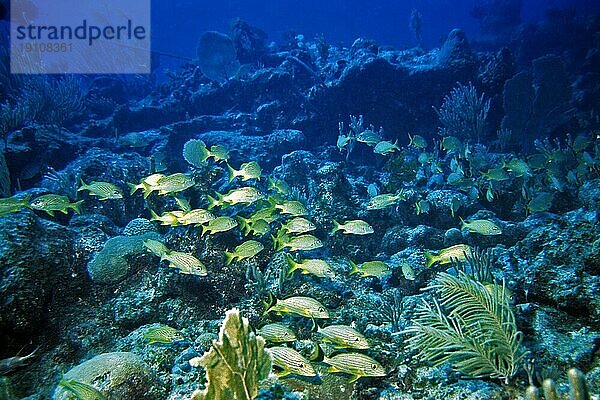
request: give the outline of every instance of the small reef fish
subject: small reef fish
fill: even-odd
[[[323,243],[318,238],[314,236],[309,234],[291,237],[285,235],[280,238],[274,238],[274,245],[276,252],[283,249],[288,247],[290,251],[308,250],[312,250],[323,247]]]
[[[506,170],[514,174],[516,177],[531,176],[532,172],[530,166],[524,160],[517,158],[513,158],[507,163],[503,163],[502,168],[506,168]]]
[[[400,201],[405,199],[405,194],[401,191],[400,193],[396,194],[380,194],[375,196],[371,198],[367,206],[367,210],[376,210],[383,209],[398,203]]]
[[[366,222],[362,220],[351,220],[347,221],[342,224],[339,223],[335,220],[333,220],[333,228],[330,233],[334,233],[340,230],[345,234],[365,235],[374,233],[374,229]]]
[[[366,129],[358,135],[356,139],[357,141],[368,145],[369,146],[374,146],[378,143],[383,139],[381,134],[380,132],[376,132],[372,129]]]
[[[247,236],[252,233],[259,236],[263,236],[270,231],[270,225],[263,219],[255,220],[251,218],[245,218],[238,215],[236,217],[239,222],[240,229],[244,236]]]
[[[491,185],[487,187],[486,194],[486,200],[489,202],[493,202],[493,201],[495,198],[494,191]]]
[[[210,234],[224,232],[228,231],[238,226],[238,222],[234,219],[226,216],[221,216],[216,218],[209,221],[207,225],[202,225],[202,230],[201,237],[206,233]]]
[[[14,196],[0,199],[0,216],[4,216],[10,213],[16,212],[23,208],[30,208],[30,203],[29,205],[31,195],[28,195],[23,198],[18,198]]]
[[[213,158],[215,162],[226,161],[224,162],[228,161],[230,155],[228,150],[225,146],[221,145],[213,145],[207,153],[207,158],[206,156],[205,160],[212,157]]]
[[[59,211],[67,215],[69,209],[73,209],[77,214],[81,214],[80,207],[83,202],[83,200],[78,201],[74,203],[71,203],[68,197],[60,195],[54,194],[48,194],[37,197],[30,204],[31,208],[42,211],[44,211],[50,215],[54,216],[55,211]]]
[[[264,245],[256,240],[248,240],[235,247],[234,251],[232,252],[225,251],[225,264],[228,265],[234,261],[240,261],[244,259],[251,258],[258,254],[258,253],[264,249]]]
[[[167,325],[160,325],[160,326],[148,328],[144,334],[143,333],[143,338],[148,341],[150,345],[158,343],[168,345],[184,341],[186,340],[182,333],[175,328],[171,327]]]
[[[352,327],[345,325],[331,325],[324,328],[318,328],[317,333],[321,335],[324,342],[331,343],[337,348],[344,348],[364,350],[370,348],[369,344],[363,335]]]
[[[426,200],[422,199],[415,203],[415,207],[416,215],[419,215],[430,212],[430,203]]]
[[[451,199],[450,208],[452,218],[455,218],[455,215],[456,213],[460,208],[462,204],[459,198],[458,197],[454,197]]]
[[[365,262],[360,265],[358,265],[354,262],[352,260],[348,260],[351,268],[349,275],[358,274],[362,277],[382,277],[391,274],[391,271],[388,265],[384,262],[375,260],[376,261],[371,261]]]
[[[282,229],[289,234],[300,234],[309,232],[315,230],[316,226],[310,221],[302,217],[295,217],[287,222],[286,224],[282,225]]]
[[[262,171],[260,165],[255,161],[250,161],[252,162],[243,163],[238,171],[236,170],[227,163],[226,164],[229,175],[228,181],[231,182],[237,177],[241,177],[241,180],[244,181],[252,179],[260,180],[260,178]]]
[[[385,155],[393,153],[395,151],[399,151],[401,150],[399,146],[398,145],[398,141],[396,140],[397,141],[393,143],[390,141],[381,141],[375,145],[374,150],[373,148],[374,153],[382,155]]]
[[[146,188],[144,194],[144,198],[148,197],[149,194],[153,191],[158,191],[158,195],[165,195],[180,192],[194,186],[194,180],[190,176],[183,173],[176,173],[169,175],[165,176],[157,181],[156,185],[150,186]]]
[[[440,148],[445,151],[449,153],[451,152],[460,151],[462,147],[462,145],[461,141],[457,138],[453,136],[443,137],[440,143]]]
[[[287,274],[290,275],[295,271],[300,270],[302,274],[311,274],[316,276],[320,278],[324,278],[326,277],[331,278],[335,277],[335,273],[332,269],[329,263],[323,260],[317,259],[305,259],[300,262],[296,262],[292,257],[292,256],[286,253],[285,257],[289,267]]]
[[[533,169],[537,170],[545,168],[548,165],[549,161],[548,157],[545,154],[537,153],[528,157],[527,162],[529,166]]]
[[[223,195],[216,193],[216,198],[207,195],[208,203],[208,211],[216,207],[220,207],[224,208],[230,206],[238,204],[244,204],[248,205],[264,198],[264,195],[257,189],[253,187],[244,187],[240,188],[234,189]]]
[[[119,188],[118,188],[113,184],[106,182],[100,182],[92,181],[88,186],[81,177],[80,180],[81,186],[77,190],[77,192],[87,190],[90,195],[99,197],[99,200],[118,199],[122,199],[123,196]]]
[[[169,263],[169,267],[177,269],[181,274],[190,275],[206,276],[208,273],[206,267],[196,257],[191,254],[182,252],[172,251],[168,253],[163,253],[161,257],[161,261],[166,261]]]
[[[493,168],[488,170],[487,172],[481,173],[481,176],[487,180],[492,181],[501,181],[509,179],[509,175],[507,173],[502,167],[497,167],[499,168]]]
[[[502,234],[502,230],[495,224],[491,221],[483,219],[473,220],[466,223],[461,217],[461,229],[468,228],[469,232],[478,233],[485,236],[498,235]]]
[[[367,192],[370,197],[375,197],[380,194],[380,192],[379,187],[374,183],[370,183],[367,188]]]
[[[452,260],[456,260],[462,262],[466,260],[466,258],[471,256],[471,246],[464,244],[457,244],[441,250],[435,255],[427,251],[424,252],[424,256],[426,260],[425,266],[428,268],[437,263],[441,265],[446,265],[451,264]]]
[[[416,280],[416,276],[414,270],[406,261],[407,260],[402,260],[401,265],[401,271],[405,279],[412,281]]]
[[[151,239],[146,239],[143,241],[143,245],[146,250],[154,255],[162,258],[163,256],[164,255],[169,253],[170,251],[166,245],[164,243],[157,240]]]
[[[420,149],[425,149],[427,146],[427,142],[425,138],[419,135],[416,135],[412,136],[408,133],[409,141],[409,146],[411,146]]]
[[[363,377],[378,377],[385,376],[386,372],[382,366],[374,359],[366,355],[359,353],[341,353],[329,358],[325,357],[323,362],[329,365],[328,372],[333,373],[345,373],[351,375],[350,384]]]
[[[257,334],[263,337],[267,341],[273,343],[283,343],[292,342],[298,339],[295,334],[290,328],[283,324],[279,323],[272,323],[262,326],[257,332]]]
[[[313,319],[328,319],[330,316],[325,306],[315,299],[310,297],[300,296],[295,296],[284,299],[277,299],[271,296],[271,304],[267,306],[267,308],[264,313],[265,314],[272,312],[280,314],[291,314]]]
[[[262,208],[254,212],[249,218],[251,221],[263,220],[270,224],[278,220],[279,216],[276,212],[274,207],[268,207],[266,208]]]
[[[166,212],[159,216],[157,213],[152,210],[150,210],[150,212],[151,216],[149,220],[154,222],[155,221],[159,222],[161,225],[168,226],[175,226],[179,225],[179,220],[178,222],[177,214],[172,212]]]
[[[209,159],[209,158],[213,158],[215,162],[226,161],[229,159],[229,152],[224,146],[220,145],[215,145],[211,146],[210,151],[202,141],[198,140],[194,142],[194,152],[196,152],[199,159],[203,162]]]
[[[182,212],[179,216],[177,213],[177,222],[181,225],[185,226],[190,225],[202,225],[216,218],[216,216],[211,212],[207,210],[203,209],[193,209],[186,212]]]
[[[280,204],[274,204],[275,209],[279,210],[281,214],[286,214],[294,216],[303,216],[308,214],[308,211],[305,206],[301,202],[293,200],[287,200],[289,201],[284,201]]]
[[[457,186],[461,185],[463,180],[464,180],[464,174],[461,172],[453,172],[447,175],[446,182],[450,185]]]
[[[351,134],[347,135],[340,134],[337,139],[337,140],[336,144],[340,152],[347,146],[355,139]]]
[[[130,195],[134,194],[139,190],[145,191],[149,187],[155,186],[159,180],[165,177],[165,175],[160,173],[156,173],[140,180],[139,184],[127,183],[130,188]]]
[[[93,386],[73,379],[68,380],[63,376],[60,381],[58,385],[66,390],[70,392],[74,395],[76,399],[81,400],[107,400],[108,398],[101,392]]]
[[[552,193],[545,192],[541,192],[535,195],[528,204],[527,209],[529,213],[544,212],[549,210],[552,204],[554,197]]]
[[[133,148],[139,148],[146,147],[150,142],[153,138],[147,135],[142,132],[131,132],[121,137],[120,137],[118,141],[120,145],[127,146]]]
[[[267,190],[274,190],[279,194],[286,196],[290,194],[291,193],[291,189],[287,183],[283,180],[275,178],[269,177],[268,180],[268,185]]]
[[[298,352],[290,347],[279,346],[277,347],[270,347],[265,350],[270,353],[274,367],[275,373],[280,377],[284,377],[291,374],[310,377],[316,376],[316,372],[310,362]]]

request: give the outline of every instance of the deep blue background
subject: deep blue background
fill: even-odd
[[[470,9],[479,2],[472,0],[371,0],[305,0],[301,1],[281,0],[182,0],[176,1],[152,0],[153,29],[153,50],[168,52],[193,58],[198,37],[206,30],[215,30],[227,33],[232,19],[240,16],[252,25],[260,28],[268,34],[267,42],[283,42],[283,32],[293,29],[310,41],[318,34],[323,34],[330,43],[350,46],[357,37],[375,39],[380,45],[391,45],[397,48],[407,48],[416,45],[408,26],[410,13],[414,7],[423,14],[423,35],[426,48],[437,47],[451,29],[459,27],[464,29],[469,37],[477,36],[479,30],[478,21],[470,15]],[[581,14],[598,13],[600,9],[600,0],[523,0],[522,21],[527,22],[540,21],[543,17],[549,7],[574,7]]]

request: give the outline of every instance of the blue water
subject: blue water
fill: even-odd
[[[426,48],[438,47],[445,39],[449,31],[455,28],[463,28],[469,37],[476,37],[479,32],[479,22],[470,12],[474,6],[483,2],[470,0],[444,1],[440,0],[376,1],[354,0],[329,0],[325,1],[313,0],[300,1],[258,0],[244,2],[239,0],[213,1],[153,1],[153,48],[158,51],[167,51],[183,56],[194,57],[197,40],[201,33],[208,30],[228,32],[231,20],[241,18],[268,33],[267,42],[282,42],[284,33],[292,29],[311,41],[317,34],[323,34],[330,43],[350,46],[358,36],[375,40],[380,44],[403,48],[415,46],[413,34],[408,27],[411,10],[416,9],[423,14],[423,37]],[[600,2],[593,0],[570,1],[566,0],[524,0],[521,15],[523,23],[542,21],[549,8],[574,8],[579,15],[593,14],[600,10]]]

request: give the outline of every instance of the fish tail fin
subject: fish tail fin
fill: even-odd
[[[81,186],[77,189],[77,192],[87,189],[88,185],[84,182],[83,178],[80,177],[79,179],[80,183]]]
[[[202,225],[201,236],[202,237],[207,233],[209,229],[208,230],[208,225]]]
[[[273,247],[275,251],[278,251],[282,249],[282,245],[279,237],[276,237],[271,234],[270,237],[273,242]]]
[[[458,217],[460,218],[461,226],[461,230],[465,228],[468,228],[468,226],[466,222],[464,221],[462,217]]]
[[[234,258],[234,253],[232,252],[225,251],[225,265],[230,265]]]
[[[233,180],[236,176],[235,174],[236,172],[231,165],[227,162],[226,161],[226,166],[228,173],[228,181],[229,183],[233,181]]]
[[[338,231],[339,229],[340,231],[340,225],[334,218],[333,223],[333,227],[331,231],[331,233],[334,233]]]
[[[158,214],[154,211],[151,208],[150,211],[151,216],[150,221],[158,221],[160,218]]]
[[[428,268],[430,267],[436,262],[435,258],[436,257],[427,251],[426,252],[425,250],[424,255],[426,262],[425,264],[427,269]]]
[[[324,351],[321,348],[319,343],[315,343],[315,346],[313,350],[309,356],[309,360],[312,362],[320,362],[324,361],[325,357]]]
[[[139,188],[141,187],[139,187],[135,184],[128,182],[126,182],[127,185],[130,189],[130,196],[136,193]]]
[[[238,220],[239,224],[240,230],[244,236],[247,236],[250,231],[250,227],[248,223],[248,220],[239,215],[235,217]]]
[[[145,199],[152,193],[152,189],[151,186],[145,183],[143,183],[143,198]]]
[[[201,146],[198,146],[197,151],[199,152],[201,161],[203,162],[207,160],[210,156],[210,153],[208,149],[204,143],[203,142]]]
[[[348,263],[350,264],[351,268],[349,275],[353,275],[353,274],[361,272],[360,271],[358,265],[354,262],[352,260],[348,259]]]
[[[80,214],[81,214],[81,208],[80,210],[81,205],[84,201],[85,200],[80,200],[71,205],[71,207],[74,211],[75,213]]]
[[[275,207],[278,203],[278,198],[280,198],[280,196],[275,195],[271,195],[267,197],[266,200],[269,204],[271,208],[275,208]]]
[[[210,195],[207,195],[208,204],[207,209],[210,210],[217,206],[219,206],[222,202],[222,198],[224,197],[217,192],[215,195],[216,198],[211,197]]]
[[[298,269],[299,264],[295,262],[291,255],[287,252],[283,254],[286,260],[288,267],[287,271],[287,275],[291,275],[296,269]]]
[[[261,301],[265,309],[262,314],[263,316],[268,314],[273,306],[277,303],[277,300],[273,293],[269,291],[268,293],[269,297],[268,296],[268,301],[262,300]]]

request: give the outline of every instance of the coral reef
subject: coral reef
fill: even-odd
[[[63,375],[66,380],[72,379],[78,382],[94,386],[109,398],[116,398],[125,400],[144,399],[154,399],[152,386],[156,384],[156,378],[140,357],[132,353],[126,352],[112,352],[98,355],[74,367]],[[52,400],[65,400],[73,397],[68,391],[58,386],[52,396]]]
[[[143,244],[146,239],[160,240],[160,236],[154,232],[148,232],[137,235],[118,236],[110,238],[104,245],[101,251],[97,253],[87,265],[87,271],[92,281],[102,284],[116,283],[123,279],[130,274],[143,267],[145,263],[141,258],[146,252]]]

